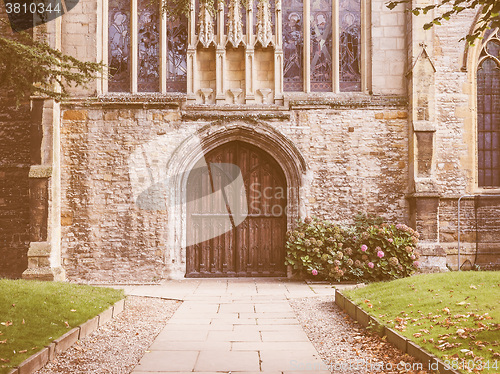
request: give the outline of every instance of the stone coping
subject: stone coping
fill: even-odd
[[[449,367],[440,359],[436,356],[430,353],[409,339],[404,337],[394,330],[384,325],[374,317],[370,315],[346,297],[336,288],[335,297],[335,303],[353,319],[365,328],[369,327],[381,337],[385,336],[388,341],[404,353],[414,357],[422,363],[425,370],[427,370],[442,374],[461,374],[460,372]]]
[[[44,367],[48,362],[52,361],[57,354],[63,352],[69,348],[79,340],[83,339],[91,333],[108,322],[123,311],[125,307],[125,299],[121,299],[112,306],[98,315],[85,322],[77,327],[74,328],[55,340],[40,351],[29,357],[15,368],[8,373],[11,374],[31,374]]]

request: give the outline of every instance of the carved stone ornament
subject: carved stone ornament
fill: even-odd
[[[228,22],[227,24],[228,28],[227,41],[232,44],[233,47],[237,48],[243,41],[244,36],[243,32],[242,13],[242,6],[240,0],[230,0],[228,8]]]
[[[275,0],[275,7],[276,11],[281,11],[282,9],[282,4],[281,0]]]
[[[212,42],[213,43],[215,38],[214,33],[214,23],[213,18],[208,9],[204,1],[200,1],[199,21],[198,24],[199,28],[198,33],[198,38],[199,42],[204,46],[202,47],[208,48]]]
[[[257,9],[257,32],[256,41],[260,43],[264,48],[268,46],[272,41],[272,23],[271,10],[269,0],[258,0]]]

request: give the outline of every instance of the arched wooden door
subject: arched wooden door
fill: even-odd
[[[287,198],[286,193],[287,189],[285,176],[281,168],[271,156],[262,150],[245,142],[233,141],[214,149],[205,156],[207,167],[195,168],[188,177],[187,200],[197,202],[187,205],[187,234],[190,239],[204,236],[199,233],[225,233],[199,243],[194,243],[186,248],[187,266],[186,277],[273,276],[285,276],[285,235],[287,222],[286,211]],[[211,193],[226,187],[230,181],[215,165],[223,163],[239,166],[244,183],[239,193],[247,198],[241,200],[240,212],[236,212],[234,207],[229,207],[219,194]],[[238,226],[229,217],[246,211],[248,217]]]

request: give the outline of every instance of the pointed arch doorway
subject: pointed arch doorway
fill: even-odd
[[[208,152],[205,157],[208,167],[191,170],[187,183],[187,196],[192,198],[198,196],[204,196],[198,203],[189,205],[187,211],[186,236],[198,236],[201,229],[205,232],[225,232],[220,235],[196,244],[186,247],[186,277],[225,277],[284,276],[286,272],[284,263],[285,251],[285,234],[287,226],[287,184],[283,170],[273,157],[263,150],[246,142],[237,140],[225,143]],[[210,193],[219,190],[227,185],[221,172],[210,164],[235,164],[240,170],[244,185],[241,193],[245,195],[244,203],[247,207],[241,207],[247,215],[243,222],[236,226],[233,219],[228,221],[227,216],[235,213],[222,201],[220,195]],[[206,210],[207,205],[214,208]]]

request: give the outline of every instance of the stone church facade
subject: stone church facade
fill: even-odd
[[[86,87],[71,88],[71,97],[61,103],[34,97],[25,123],[4,116],[3,139],[23,139],[31,145],[15,140],[5,153],[0,169],[2,220],[11,222],[0,243],[5,260],[0,267],[1,275],[97,282],[148,282],[160,279],[205,276],[284,276],[284,234],[300,217],[315,216],[348,224],[359,211],[378,214],[390,221],[406,223],[419,230],[422,267],[436,271],[457,266],[458,229],[457,210],[460,196],[470,194],[500,194],[499,85],[497,32],[491,32],[473,48],[458,40],[474,26],[475,14],[467,11],[443,26],[424,31],[422,27],[432,15],[413,17],[401,7],[389,11],[382,0],[248,0],[246,6],[239,0],[218,3],[214,14],[199,1],[192,1],[189,17],[165,17],[146,0],[80,0],[77,6],[61,18],[45,25],[50,43],[65,53],[86,61],[105,61],[111,73]],[[225,185],[211,168],[197,172],[199,162],[236,164],[240,170],[250,208],[243,224],[221,220],[227,201],[207,214],[199,205],[189,205],[190,196],[204,196]],[[462,217],[461,260],[474,260],[475,240],[469,215]],[[201,243],[199,230],[221,233]],[[489,262],[495,263],[499,257],[493,242]],[[462,207],[471,207],[472,200],[463,197]],[[12,216],[24,216],[13,225]]]

